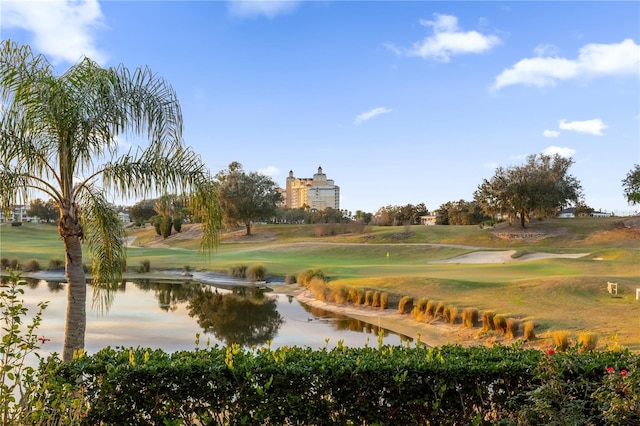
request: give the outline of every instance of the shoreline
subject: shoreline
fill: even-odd
[[[292,295],[301,303],[368,323],[411,338],[415,341],[430,347],[435,347],[450,344],[472,345],[480,342],[466,335],[470,331],[463,329],[461,325],[452,325],[440,323],[434,324],[416,321],[409,315],[399,313],[391,309],[382,310],[371,307],[320,301],[312,296],[309,290],[300,288],[295,284],[296,288],[292,289],[292,285],[279,284],[267,286],[276,293]]]

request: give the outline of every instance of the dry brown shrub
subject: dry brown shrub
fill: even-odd
[[[465,308],[462,312],[462,321],[464,326],[468,328],[473,328],[479,320],[479,313],[478,309],[474,308]]]
[[[364,305],[367,306],[371,306],[372,304],[373,295],[373,291],[369,290],[368,289],[365,293]]]
[[[400,300],[398,306],[398,312],[402,314],[406,314],[410,313],[413,308],[413,297],[409,296],[403,296]]]
[[[493,320],[494,328],[497,332],[501,334],[505,334],[506,332],[506,319],[501,315],[494,315]]]
[[[377,291],[376,290],[373,294],[372,305],[370,306],[375,307],[379,307],[380,305],[380,293]]]
[[[520,329],[520,325],[521,323],[519,319],[513,318],[508,318],[506,321],[506,333],[507,337],[512,338],[516,338],[519,334]]]
[[[382,310],[387,309],[388,305],[388,293],[384,292],[382,292],[380,298],[380,309]]]
[[[434,316],[437,317],[442,317],[444,312],[445,306],[444,302],[443,301],[439,301],[435,309],[435,313]]]
[[[524,330],[523,328],[524,339],[528,341],[532,341],[536,339],[536,338],[534,330],[534,324],[532,321],[528,321],[523,324]]]
[[[482,327],[483,331],[488,331],[493,330],[495,329],[494,320],[495,313],[492,311],[484,311],[482,315],[482,321],[483,325]]]
[[[570,345],[569,332],[565,330],[557,330],[552,333],[552,337],[557,351],[566,351]]]

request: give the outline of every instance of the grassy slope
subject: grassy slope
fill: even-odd
[[[602,343],[609,343],[614,333],[620,343],[635,350],[640,350],[640,302],[635,301],[635,288],[640,287],[640,230],[624,228],[621,218],[554,220],[532,223],[525,233],[546,235],[541,239],[499,239],[494,233],[507,234],[520,232],[517,227],[502,226],[494,231],[482,230],[477,227],[375,227],[362,234],[314,238],[314,227],[301,225],[265,225],[255,227],[255,237],[243,238],[240,233],[225,235],[218,249],[210,256],[198,254],[198,242],[191,231],[161,241],[151,228],[135,231],[136,239],[128,254],[128,264],[134,268],[144,259],[149,259],[153,268],[181,268],[186,265],[200,269],[226,270],[230,265],[263,263],[271,274],[283,276],[310,268],[322,268],[336,285],[355,286],[386,291],[394,294],[442,300],[459,308],[470,307],[493,310],[535,322],[543,332],[558,329],[598,331]],[[0,257],[27,260],[35,257],[45,266],[51,257],[63,258],[62,244],[53,225],[27,225],[20,227],[0,226]],[[516,250],[518,254],[538,252],[590,254],[580,259],[551,259],[501,264],[432,264],[431,261],[450,258],[475,250],[471,248],[431,246],[427,244],[448,244],[479,247],[492,250]],[[606,291],[606,281],[618,281],[619,297],[613,298]]]

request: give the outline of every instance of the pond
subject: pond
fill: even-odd
[[[85,349],[90,355],[105,347],[142,347],[159,348],[168,352],[196,349],[196,335],[199,335],[199,349],[208,345],[238,343],[246,347],[268,345],[272,347],[291,346],[309,347],[314,349],[333,348],[341,341],[347,347],[377,346],[381,332],[384,344],[395,345],[404,344],[412,339],[361,321],[306,305],[287,294],[266,292],[257,288],[217,286],[210,283],[157,280],[135,280],[123,282],[112,295],[109,308],[105,310],[103,295],[87,285],[87,321]],[[50,339],[42,348],[43,355],[53,352],[61,353],[63,343],[67,296],[67,283],[30,279],[23,298],[32,312],[39,301],[49,301],[38,335]]]

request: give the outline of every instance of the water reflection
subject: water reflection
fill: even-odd
[[[275,299],[265,297],[263,292],[257,289],[238,288],[228,292],[212,291],[208,289],[198,291],[190,300],[188,304],[188,312],[191,317],[196,317],[198,323],[205,332],[214,334],[216,338],[228,345],[235,343],[248,347],[265,344],[275,337],[284,320],[277,310],[277,304]]]
[[[403,343],[407,338],[368,323],[301,304],[292,295],[267,293],[254,289],[226,287],[224,283],[218,288],[210,283],[151,280],[122,281],[111,294],[113,304],[107,312],[91,304],[102,292],[88,285],[86,350],[91,354],[106,346],[143,347],[160,348],[169,352],[195,349],[195,334],[205,334],[203,341],[210,340],[212,345],[236,343],[247,346],[260,346],[270,341],[272,347],[295,346],[318,348],[333,347],[341,340],[347,346],[376,345],[379,331],[385,335],[384,343],[394,345]],[[38,302],[50,301],[38,333],[52,339],[43,350],[60,352],[62,346],[66,305],[67,285],[63,278],[51,281],[28,279],[24,297],[31,313],[35,311]]]

